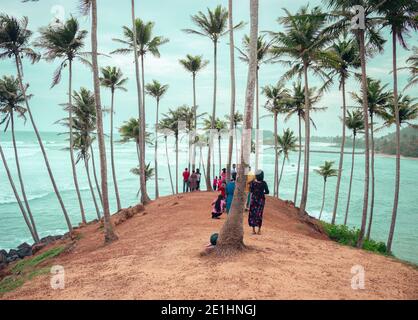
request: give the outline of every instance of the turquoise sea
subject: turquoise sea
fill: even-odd
[[[47,174],[39,147],[33,134],[29,132],[17,132],[17,138],[22,170],[31,207],[41,237],[52,234],[61,234],[67,232],[64,219]],[[393,250],[397,257],[418,264],[418,211],[417,207],[418,173],[418,161],[414,159],[402,159],[401,190]],[[50,132],[41,134],[61,193],[74,225],[80,222],[79,209],[72,178],[69,155],[65,136]],[[394,158],[377,155],[375,160],[376,190],[375,211],[372,238],[386,242],[390,223],[393,199],[395,162]],[[25,241],[32,242],[26,227],[8,182],[2,163],[0,169],[0,249],[11,249]],[[115,143],[118,182],[123,207],[137,204],[138,178],[130,173],[130,169],[137,166],[137,155],[134,143]],[[323,180],[313,171],[326,160],[334,161],[337,167],[339,157],[337,153],[313,153],[311,155],[309,194],[307,210],[312,216],[318,216],[321,204]],[[363,155],[359,154],[356,158],[349,222],[349,226],[360,226],[362,207],[364,164]],[[297,153],[291,153],[289,161],[285,165],[283,177],[280,188],[280,198],[293,200],[297,163]],[[160,195],[170,195],[171,191],[163,142],[161,140],[159,150],[159,175]],[[96,216],[83,165],[79,163],[78,170],[80,185],[88,219],[93,220]],[[340,194],[340,203],[337,222],[343,223],[351,162],[351,156],[346,154]],[[265,172],[266,179],[273,190],[274,155],[271,147],[266,146],[261,158],[262,168]],[[0,138],[9,166],[15,178],[15,183],[18,183],[10,135],[2,132]],[[331,178],[328,183],[326,204],[323,215],[325,220],[330,220],[334,199],[336,178]],[[188,163],[187,142],[183,141],[180,146],[179,159],[179,191],[181,191],[181,171]],[[330,144],[313,142],[311,149],[321,151],[340,151]],[[173,175],[175,175],[175,156],[174,141],[169,139],[169,152]],[[109,175],[109,188],[112,211],[116,208],[111,177]],[[154,166],[153,160],[154,148],[149,146],[147,152],[147,160]],[[149,196],[154,196],[154,179],[148,183]],[[227,140],[225,138],[222,151],[223,164],[226,160]],[[216,170],[218,170],[218,151],[216,147],[215,156]],[[298,187],[302,188],[302,173]],[[100,162],[96,158],[96,166]]]

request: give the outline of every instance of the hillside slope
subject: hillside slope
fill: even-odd
[[[71,250],[48,263],[62,265],[65,269],[66,282],[64,290],[51,290],[50,285],[50,275],[42,275],[34,278],[16,290],[5,295],[1,299],[390,299],[418,299],[418,270],[393,259],[348,247],[342,246],[330,240],[297,217],[297,210],[283,202],[269,197],[267,201],[263,231],[262,235],[252,235],[245,221],[245,243],[253,249],[225,260],[200,255],[211,234],[219,230],[225,218],[218,220],[210,220],[210,203],[216,194],[202,192],[161,198],[130,219],[116,227],[120,240],[108,246],[103,245],[102,229],[97,223],[78,229],[79,235]],[[355,265],[362,265],[365,269],[365,290],[355,290],[351,289],[351,268]]]

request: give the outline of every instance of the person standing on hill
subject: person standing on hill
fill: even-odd
[[[247,175],[245,192],[247,193],[247,200],[245,209],[248,210],[250,205],[251,199],[251,195],[250,186],[251,182],[255,180],[256,177],[255,176],[254,172],[252,172],[251,167],[249,167],[249,171]]]
[[[190,173],[188,169],[189,168],[185,168],[185,169],[182,174],[183,176],[183,193],[190,191],[189,190],[189,181]]]
[[[216,191],[218,187],[218,178],[216,175],[213,181],[213,190]]]
[[[189,184],[190,192],[196,191],[197,185],[197,176],[195,170],[193,170],[192,173],[189,178]]]
[[[197,183],[196,191],[197,190],[201,191],[200,190],[200,186],[201,176],[200,169],[196,169]]]
[[[253,230],[253,234],[261,234],[261,228],[262,224],[263,214],[265,203],[265,195],[269,193],[268,185],[264,180],[264,174],[262,170],[257,170],[255,177],[257,178],[250,183],[251,201],[249,211],[249,215],[248,219],[249,225]],[[255,227],[258,227],[258,232],[256,233]]]
[[[231,176],[232,180],[236,181],[237,173],[237,171],[236,164],[233,164],[232,167],[231,172]]]
[[[224,181],[226,182],[226,178],[227,174],[226,172],[226,168],[223,168],[220,174],[220,178],[221,182],[225,182]]]

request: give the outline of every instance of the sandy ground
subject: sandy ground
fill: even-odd
[[[7,294],[1,299],[418,299],[418,270],[393,259],[337,244],[298,219],[294,208],[279,200],[268,198],[265,213],[264,227],[262,235],[252,235],[245,221],[245,243],[253,249],[225,260],[200,255],[211,234],[219,230],[225,220],[211,220],[210,215],[210,203],[216,195],[204,192],[163,198],[146,207],[144,211],[116,227],[120,240],[104,247],[102,232],[97,223],[78,230],[83,234],[69,253],[65,253],[47,264],[59,264],[65,268],[65,290],[51,290],[49,275],[38,276],[15,291]],[[351,289],[351,269],[356,264],[365,268],[365,288],[357,290]]]

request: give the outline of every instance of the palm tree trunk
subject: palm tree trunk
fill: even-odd
[[[70,157],[72,169],[73,176],[73,180],[76,191],[80,209],[82,219],[82,223],[87,223],[86,219],[83,204],[79,187],[77,173],[75,160],[74,155],[74,148],[73,129],[72,106],[72,60],[69,60],[69,89],[68,93],[69,109],[69,126],[70,148]]]
[[[23,84],[23,79],[22,72],[23,66],[19,55],[15,55],[15,59],[18,76],[20,88],[23,94],[25,101],[26,108],[28,112],[30,120],[43,156],[44,160],[54,191],[59,202],[70,234],[73,230],[67,211],[65,207],[61,196],[55,181],[49,162],[42,140],[34,120],[28,101],[25,88]]]
[[[236,123],[234,126],[235,143],[236,153],[236,164],[240,163],[239,162],[239,157],[238,144],[237,125]]]
[[[255,154],[255,167],[257,171],[259,168],[259,74],[258,67],[257,65],[256,78],[256,89],[255,87],[256,93],[256,133]]]
[[[228,14],[229,24],[229,38],[230,60],[230,66],[231,88],[230,116],[230,120],[229,129],[230,129],[229,136],[228,155],[227,168],[227,181],[230,181],[231,177],[231,172],[232,158],[234,138],[233,135],[234,123],[233,118],[234,120],[235,108],[236,91],[235,68],[235,58],[234,37],[233,14],[233,0],[228,0],[228,10],[229,16]]]
[[[147,193],[146,185],[145,168],[146,168],[145,161],[145,113],[143,95],[143,91],[141,88],[141,82],[139,76],[138,52],[137,49],[137,42],[133,40],[133,47],[135,63],[136,81],[137,85],[138,105],[139,119],[138,121],[141,127],[139,131],[140,149],[140,159],[139,163],[140,173],[139,177],[140,177],[141,203],[145,205],[151,201]],[[133,31],[135,40],[137,36],[135,20],[135,1],[131,0],[132,18]],[[144,75],[143,71],[142,73],[143,77]]]
[[[159,198],[159,194],[158,177],[158,160],[157,156],[158,150],[158,132],[159,112],[159,100],[157,97],[156,121],[155,128],[155,146],[154,163],[155,183],[155,197],[156,199]]]
[[[308,193],[309,176],[310,142],[310,101],[309,97],[308,76],[308,63],[304,61],[304,65],[303,69],[304,71],[305,93],[305,124],[305,137],[304,160],[304,172],[301,201],[299,214],[304,215],[307,203]]]
[[[362,76],[362,98],[363,102],[364,124],[364,128],[365,134],[364,138],[365,142],[365,167],[364,190],[363,207],[362,218],[359,237],[358,240],[357,247],[361,248],[363,245],[365,231],[367,220],[368,205],[369,191],[370,155],[369,140],[369,136],[368,109],[367,82],[365,44],[364,30],[359,30],[360,51],[360,55]]]
[[[282,167],[280,173],[279,180],[278,178],[277,188],[279,189],[280,184],[282,179],[284,168],[286,158],[283,154],[283,158]]]
[[[397,35],[396,30],[392,30],[393,69],[394,91],[394,103],[396,126],[396,172],[395,181],[394,202],[393,206],[391,224],[388,237],[387,246],[387,252],[391,252],[392,245],[395,227],[397,214],[398,203],[399,199],[400,177],[400,155],[400,120],[399,116],[398,93],[397,65],[397,60],[396,35]]]
[[[274,173],[274,191],[273,195],[278,197],[277,175],[278,177],[278,150],[277,131],[277,125],[278,119],[277,121],[278,116],[277,113],[274,113],[274,146],[275,158],[274,162],[275,166]]]
[[[142,148],[144,152],[144,159],[145,157],[145,148],[146,142],[145,144],[146,131],[146,127],[145,129],[146,124],[145,117],[146,117],[145,112],[145,74],[144,59],[144,55],[141,55],[141,68],[142,88],[142,113],[143,117],[141,119],[141,127],[143,134],[144,140],[143,138],[142,144]]]
[[[333,214],[331,224],[335,224],[336,217],[337,213],[339,199],[339,195],[341,179],[343,167],[344,156],[344,152],[346,136],[346,127],[345,123],[346,115],[346,98],[345,83],[345,79],[343,75],[341,82],[342,96],[343,104],[342,137],[340,153],[339,166],[337,180],[334,203]]]
[[[179,148],[178,150],[179,143],[178,138],[178,133],[175,138],[176,150],[176,194],[178,194],[178,167],[179,169],[178,162],[178,152]]]
[[[194,120],[194,132],[193,139],[194,137],[193,146],[193,155],[192,170],[195,170],[196,168],[196,141],[197,123],[197,112],[196,93],[196,74],[193,74],[193,100]]]
[[[90,190],[92,198],[95,208],[98,219],[100,220],[101,218],[99,207],[97,203],[96,198],[91,180],[89,166],[87,158],[85,158],[84,161],[86,173],[88,180]]]
[[[102,108],[100,92],[100,85],[98,64],[97,37],[97,0],[91,0],[92,8],[92,30],[91,34],[92,48],[92,59],[93,71],[94,89],[96,106],[97,126],[97,131],[100,160],[100,169],[103,204],[104,227],[105,233],[105,243],[109,243],[118,239],[117,235],[114,232],[110,214],[108,192],[107,170],[106,149],[103,130],[103,123]]]
[[[296,204],[298,191],[299,177],[300,173],[301,157],[302,152],[301,151],[302,146],[301,126],[301,117],[298,113],[298,132],[299,136],[298,137],[299,141],[298,156],[298,164],[297,169],[295,186],[294,199],[294,204]]]
[[[96,186],[97,194],[98,192],[99,198],[103,209],[103,200],[99,185],[96,171],[95,160],[94,153],[94,149],[91,143],[90,147],[90,151],[91,155],[92,163],[93,174]]]
[[[4,155],[2,148],[0,144],[0,155],[7,175],[14,194],[19,207],[25,222],[34,241],[37,242],[39,241],[33,230],[32,226],[27,216],[27,214],[20,198],[14,182]]]
[[[369,222],[366,235],[366,239],[370,239],[371,229],[372,225],[374,208],[375,190],[375,184],[374,163],[374,155],[375,151],[374,144],[374,134],[373,113],[371,113],[370,116],[370,136],[371,142],[370,140],[371,156],[371,165],[370,163],[371,169],[371,192],[370,207],[370,211]]]
[[[325,194],[326,188],[326,179],[324,180],[323,189],[322,204],[319,216],[319,220],[321,220],[321,218],[325,202],[325,196],[326,192]]]
[[[346,213],[345,211],[344,225],[348,224],[347,223],[348,216],[350,204],[351,196],[352,184],[354,168],[355,156],[355,150],[356,138],[356,134],[354,133],[353,137],[352,156],[352,160],[350,177],[348,195],[347,200]]]
[[[114,156],[114,146],[113,135],[114,127],[113,129],[114,109],[114,89],[112,89],[111,94],[111,112],[110,121],[111,119],[110,138],[111,157],[112,175],[113,179],[116,198],[117,204],[117,211],[121,211],[121,204],[118,187],[117,180],[115,165]]]
[[[202,147],[200,147],[200,162],[202,166],[202,169],[204,170],[202,170],[204,174],[205,180],[207,180],[205,168],[202,154]]]
[[[219,160],[219,172],[223,171],[222,170],[222,161],[221,146],[221,137],[219,134],[218,139],[218,144]]]
[[[172,175],[168,152],[167,140],[167,136],[164,137],[165,141],[165,145],[166,155],[168,169],[171,186],[172,192],[173,195],[175,193],[174,190]]]
[[[250,154],[251,148],[251,132],[253,119],[254,97],[256,83],[257,55],[258,17],[258,0],[250,0],[251,23],[250,34],[250,43],[249,66],[246,94],[244,122],[244,130],[242,138],[241,159],[241,164],[238,168],[237,182],[234,194],[234,199],[231,210],[220,232],[217,244],[215,249],[218,254],[223,255],[236,251],[242,250],[245,246],[243,240],[244,233],[243,230],[243,212],[246,199],[245,194],[246,174],[245,170],[249,167]],[[247,146],[250,146],[249,151]]]
[[[14,151],[16,166],[23,199],[25,203],[26,210],[29,217],[32,228],[35,238],[35,243],[39,242],[39,237],[36,226],[30,207],[29,202],[27,198],[26,192],[21,171],[19,158],[17,148],[15,136],[14,115],[14,113],[12,109],[11,112],[11,116],[10,114],[11,121],[11,125],[12,139]]]

